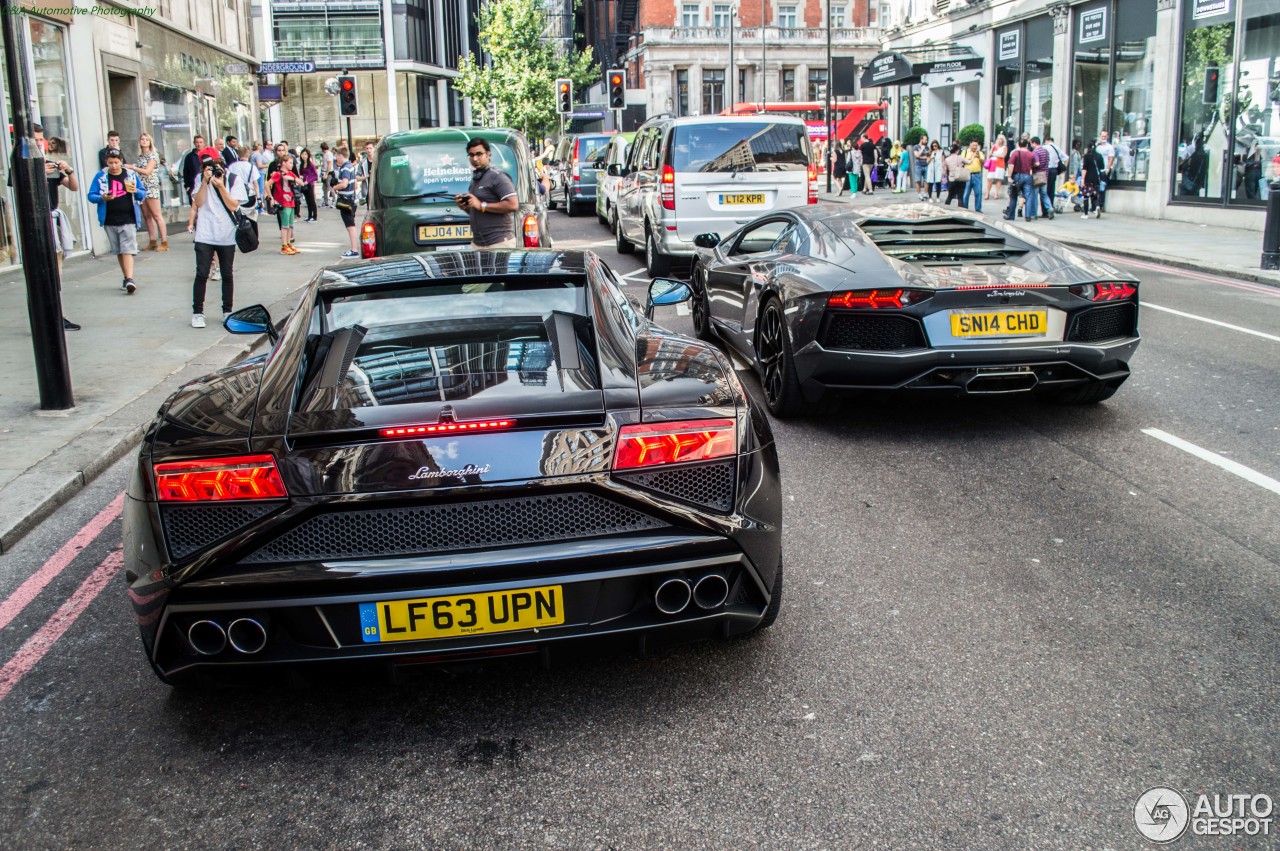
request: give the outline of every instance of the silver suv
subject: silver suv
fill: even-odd
[[[706,232],[727,233],[764,213],[817,202],[817,182],[806,125],[800,118],[739,115],[651,119],[639,129],[623,166],[609,166],[609,173],[623,177],[618,191],[617,250],[625,255],[643,246],[649,275],[668,275],[674,258],[693,258],[695,235]]]

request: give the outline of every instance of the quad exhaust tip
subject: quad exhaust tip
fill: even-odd
[[[654,603],[662,614],[673,615],[680,613],[689,605],[692,595],[691,585],[685,579],[677,577],[665,580],[657,588],[654,595]]]
[[[256,654],[265,647],[267,640],[266,630],[260,622],[251,618],[241,618],[232,622],[227,629],[227,640],[236,651],[248,655]]]
[[[729,585],[725,577],[717,573],[710,573],[697,580],[693,588],[693,601],[700,609],[709,610],[718,608],[724,604],[729,594]]]
[[[966,392],[972,394],[992,394],[1025,392],[1034,388],[1040,381],[1034,372],[1020,371],[1011,372],[980,373],[969,380],[965,385]]]
[[[197,654],[208,656],[215,656],[224,650],[227,644],[227,635],[222,626],[212,620],[202,620],[196,622],[189,628],[187,636],[190,644]]]

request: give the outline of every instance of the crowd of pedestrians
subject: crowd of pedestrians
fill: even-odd
[[[245,146],[233,134],[207,142],[204,136],[195,135],[191,147],[169,171],[173,179],[180,180],[190,207],[186,230],[193,235],[195,266],[192,294],[192,328],[206,328],[204,311],[208,281],[220,280],[223,319],[233,311],[237,229],[242,216],[259,225],[263,214],[274,215],[279,230],[281,254],[293,256],[303,252],[295,244],[295,224],[317,222],[320,207],[334,207],[344,224],[350,245],[339,257],[348,259],[360,256],[355,218],[359,205],[365,201],[374,172],[375,142],[367,142],[360,160],[352,162],[348,148],[321,142],[319,158],[306,147],[291,148],[287,141],[264,141]],[[119,133],[111,129],[99,154],[100,169],[87,186],[87,199],[97,207],[98,221],[106,234],[109,253],[115,256],[122,275],[121,292],[131,295],[139,290],[133,261],[139,252],[138,235],[145,227],[149,242],[141,251],[169,251],[168,228],[160,201],[159,173],[166,168],[147,132],[139,136],[136,162],[126,163]],[[69,223],[57,209],[58,188],[80,189],[73,168],[56,157],[58,139],[44,140],[40,131],[39,142],[50,145],[46,165],[59,265],[71,244]],[[67,331],[82,327],[63,318]],[[305,218],[299,212],[305,202]]]
[[[1027,221],[1053,217],[1069,208],[1086,217],[1100,217],[1105,205],[1107,183],[1115,173],[1116,153],[1104,129],[1097,140],[1084,144],[1075,139],[1068,154],[1049,135],[1043,139],[1025,133],[1011,144],[1001,132],[988,150],[981,141],[971,140],[966,147],[956,142],[946,148],[923,133],[915,142],[905,145],[886,136],[877,143],[865,134],[855,143],[850,139],[830,151],[832,174],[837,183],[836,195],[856,191],[870,195],[880,188],[895,194],[915,192],[920,201],[932,201],[982,212],[984,200],[1001,202],[1001,189],[1008,186],[1008,201],[1003,217],[1009,221],[1020,215]]]

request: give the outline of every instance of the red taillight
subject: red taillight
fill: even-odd
[[[523,235],[524,247],[529,248],[535,248],[540,247],[540,234],[539,227],[536,215],[530,214],[525,216],[523,223]]]
[[[674,168],[669,164],[663,166],[661,177],[660,194],[661,203],[664,209],[669,210],[675,210],[675,193],[674,189],[675,175]]]
[[[199,501],[282,498],[288,495],[271,454],[221,458],[161,463],[154,467],[158,499],[162,501]]]
[[[1071,287],[1070,291],[1077,295],[1095,302],[1125,300],[1137,294],[1137,288],[1132,284],[1125,282],[1116,282],[1114,283],[1105,283],[1089,284]]]
[[[509,428],[514,425],[514,420],[503,419],[497,420],[472,421],[452,423],[440,423],[380,429],[380,435],[385,438],[409,438],[425,435],[448,433],[462,433],[478,431],[489,431]]]
[[[362,225],[361,234],[361,254],[364,259],[373,258],[377,256],[377,242],[376,229],[374,223],[367,222]]]
[[[713,419],[624,426],[621,430],[613,464],[614,470],[707,460],[736,454],[737,446],[735,421],[731,419]]]
[[[575,139],[572,152],[571,163],[571,169],[573,180],[580,180],[579,146],[581,141],[580,139]]]
[[[852,291],[832,294],[829,298],[828,305],[832,307],[851,308],[902,308],[927,299],[930,294],[918,290],[898,289],[878,289],[874,290]]]
[[[807,204],[818,204],[817,169],[816,165],[810,164],[808,168],[808,193]]]

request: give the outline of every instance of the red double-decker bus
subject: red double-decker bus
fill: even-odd
[[[887,134],[886,103],[841,101],[832,104],[835,123],[835,132],[838,139],[857,143],[864,133],[877,143]],[[827,141],[828,133],[824,103],[819,101],[804,102],[743,102],[722,111],[722,115],[748,115],[774,113],[793,115],[805,120],[811,141]]]

